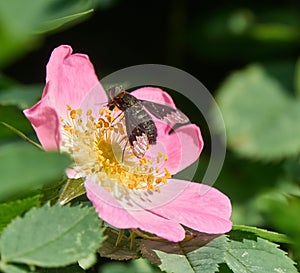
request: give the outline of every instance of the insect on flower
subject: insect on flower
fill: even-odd
[[[178,123],[183,124],[189,122],[188,117],[178,109],[165,105],[145,100],[140,100],[123,89],[122,86],[114,86],[109,89],[111,100],[108,104],[110,111],[116,107],[124,113],[127,136],[134,155],[139,158],[143,157],[150,144],[155,144],[157,137],[157,129],[151,115],[158,119],[166,121],[170,124],[174,124]]]

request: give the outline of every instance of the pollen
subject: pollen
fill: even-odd
[[[84,112],[80,109],[73,109],[67,104],[67,117],[61,119],[63,134],[63,150],[69,152],[75,160],[74,169],[83,176],[93,175],[97,177],[96,182],[108,190],[113,190],[112,184],[117,183],[131,190],[140,190],[159,191],[159,187],[167,182],[171,175],[167,168],[160,167],[167,159],[167,155],[160,152],[155,157],[145,156],[141,158],[137,158],[134,154],[128,140],[124,118],[119,119],[120,112],[117,110],[111,110],[104,108],[100,108],[95,116],[92,110],[89,109]]]

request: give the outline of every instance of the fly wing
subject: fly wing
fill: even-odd
[[[143,100],[145,101],[141,101],[146,110],[151,114],[158,119],[167,121],[169,123],[179,123],[181,124],[189,122],[189,120],[187,116],[178,109],[165,105],[149,101]]]
[[[143,157],[145,153],[149,146],[149,141],[146,130],[145,130],[144,126],[141,126],[141,125],[143,121],[139,119],[134,106],[129,108],[124,111],[124,115],[125,119],[127,136],[133,152],[136,157],[141,158]]]

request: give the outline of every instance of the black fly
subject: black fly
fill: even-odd
[[[158,119],[167,121],[169,123],[186,123],[190,120],[180,110],[164,105],[144,100],[140,100],[124,90],[121,86],[115,86],[109,89],[111,100],[108,104],[108,107],[112,110],[115,106],[124,113],[127,136],[133,152],[136,157],[142,158],[148,148],[149,144],[155,144],[157,137],[157,129],[154,122],[149,114],[149,113]]]

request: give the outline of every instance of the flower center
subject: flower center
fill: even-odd
[[[84,116],[81,109],[75,110],[68,106],[68,116],[67,120],[61,119],[63,131],[63,137],[62,150],[71,154],[75,162],[74,170],[82,176],[92,175],[97,177],[96,181],[108,190],[112,190],[114,184],[118,183],[130,189],[158,190],[161,185],[167,183],[167,179],[171,177],[170,173],[167,169],[162,167],[167,158],[163,153],[158,153],[155,157],[149,158],[149,155],[139,159],[133,153],[131,147],[128,142],[124,118],[116,117],[119,112],[114,110],[112,111],[104,108],[100,108],[98,121],[93,115],[91,110],[88,110]]]

